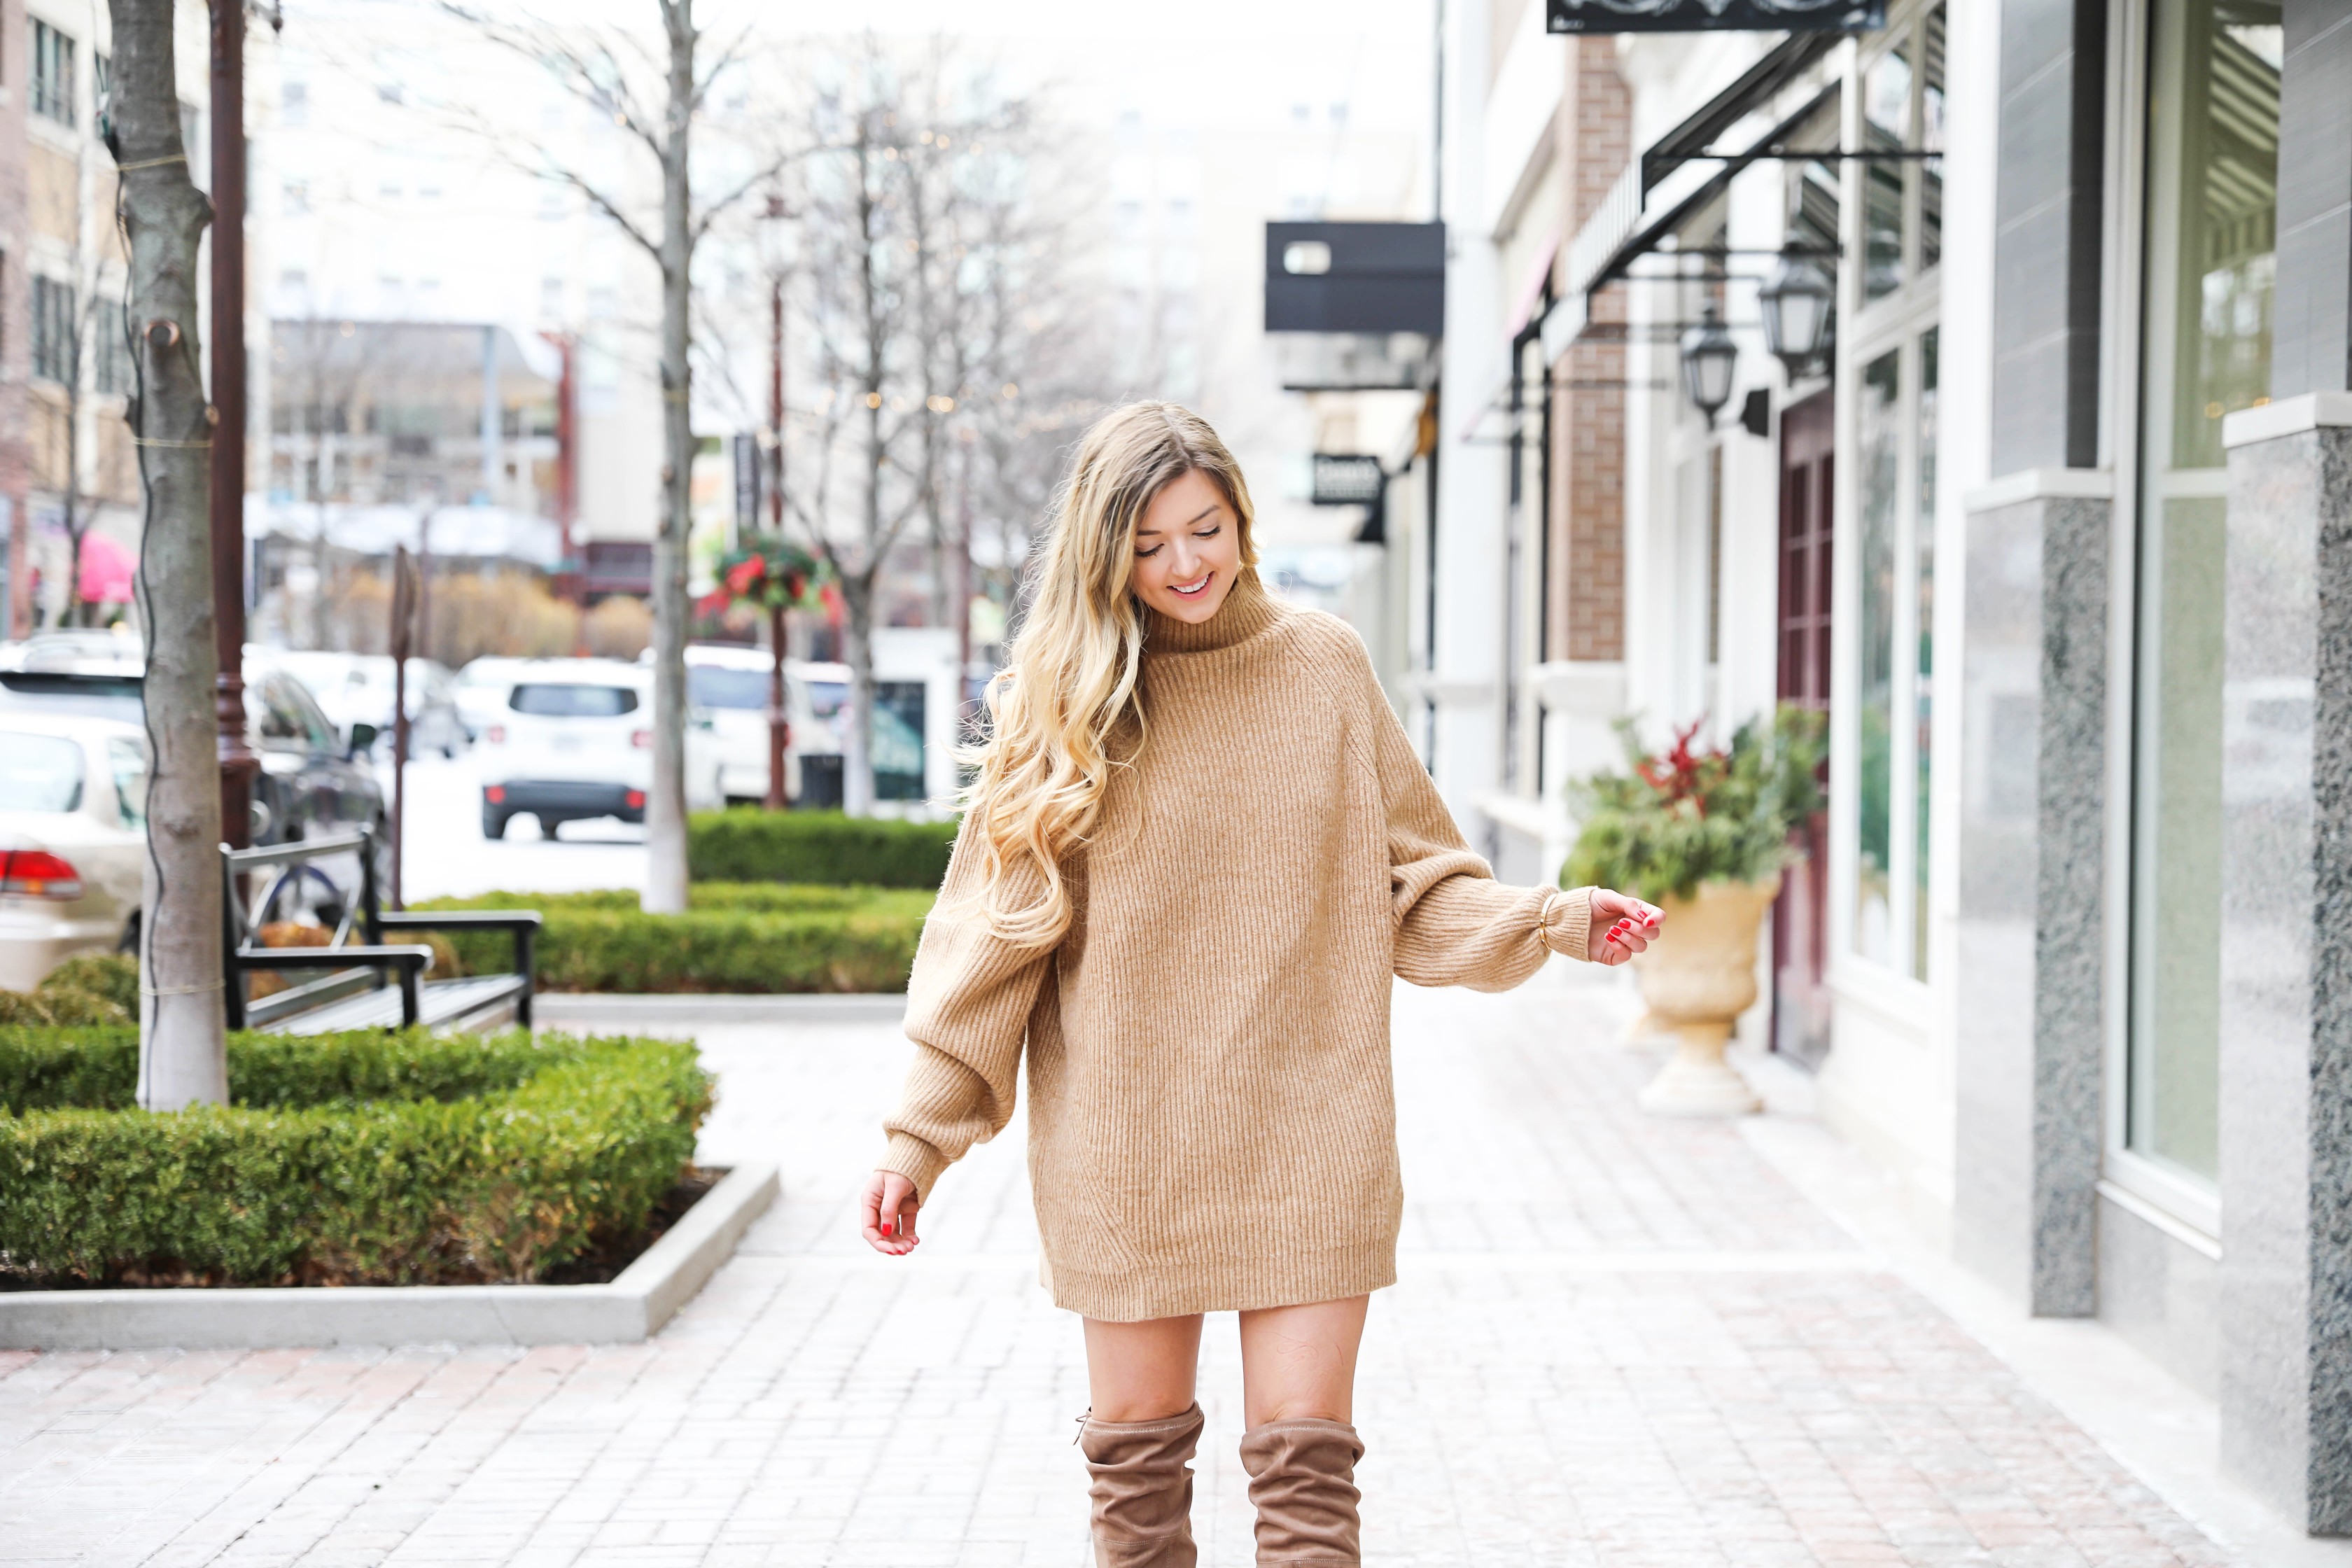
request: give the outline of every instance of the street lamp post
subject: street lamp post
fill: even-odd
[[[786,258],[781,252],[782,239],[771,272],[771,373],[769,391],[769,426],[772,468],[769,503],[772,531],[780,544],[783,536],[785,461],[785,298]],[[767,718],[769,729],[768,785],[763,805],[770,811],[783,811],[791,805],[785,781],[791,727],[785,675],[786,620],[782,604],[770,605],[772,662]],[[771,195],[765,209],[766,219],[780,226],[791,216],[782,195]]]
[[[212,0],[210,19],[211,163],[211,398],[215,420],[211,448],[209,510],[218,672],[215,699],[224,841],[239,847],[251,844],[253,785],[260,763],[247,743],[242,654],[244,641],[246,567],[243,505],[246,484],[247,362],[245,340],[245,139],[242,120],[245,0]]]

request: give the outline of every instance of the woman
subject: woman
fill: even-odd
[[[1249,493],[1234,458],[1204,421],[1175,405],[1145,402],[1114,411],[1087,432],[1065,485],[1010,667],[991,689],[992,725],[939,902],[925,929],[909,988],[906,1026],[919,1051],[862,1205],[865,1239],[891,1256],[917,1246],[917,1213],[948,1164],[1007,1124],[1026,1050],[1031,1167],[1045,1283],[1057,1305],[1083,1314],[1092,1405],[1082,1425],[1098,1565],[1191,1568],[1190,1460],[1202,1423],[1193,1392],[1202,1312],[1238,1310],[1259,1563],[1358,1564],[1352,1380],[1370,1292],[1392,1283],[1402,1203],[1388,1036],[1391,979],[1501,990],[1528,978],[1552,952],[1620,963],[1658,933],[1656,909],[1611,891],[1503,888],[1464,844],[1345,622],[1276,603],[1257,581]]]

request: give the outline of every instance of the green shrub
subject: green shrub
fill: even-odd
[[[537,948],[538,987],[545,991],[762,993],[903,992],[922,925],[934,897],[929,891],[779,884],[695,883],[688,910],[677,915],[646,915],[631,890],[541,894],[499,892],[419,903],[415,909],[533,909],[544,916]],[[466,973],[499,973],[511,962],[511,940],[502,932],[448,932]]]
[[[126,1110],[138,1047],[131,1031],[0,1031],[0,1089],[16,1113],[0,1120],[0,1274],[55,1281],[169,1278],[227,1283],[429,1283],[529,1280],[577,1256],[600,1238],[636,1232],[687,1165],[712,1091],[689,1044],[653,1040],[432,1037],[371,1032],[303,1038],[243,1034],[230,1039],[231,1106],[162,1115]]]
[[[1650,900],[1689,897],[1706,880],[1751,881],[1773,876],[1797,856],[1790,836],[1822,803],[1818,775],[1825,752],[1823,715],[1784,703],[1769,721],[1752,721],[1736,731],[1729,751],[1694,751],[1696,723],[1680,733],[1670,751],[1645,755],[1630,720],[1618,725],[1628,763],[1624,773],[1600,773],[1570,787],[1582,826],[1561,873],[1562,886],[1601,885]]]
[[[41,993],[69,989],[83,992],[112,1004],[134,1019],[140,1007],[140,984],[137,957],[127,953],[83,953],[64,960],[41,981],[37,988]]]
[[[943,880],[957,826],[954,821],[914,821],[850,817],[839,812],[767,812],[753,807],[695,814],[689,821],[688,867],[693,880],[717,882],[772,882],[937,889]]]
[[[49,1026],[54,1021],[45,999],[34,994],[0,989],[0,1027],[19,1026]]]

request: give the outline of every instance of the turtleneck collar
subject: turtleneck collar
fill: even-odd
[[[1281,606],[1265,589],[1255,567],[1245,567],[1232,584],[1217,612],[1206,621],[1195,625],[1173,619],[1144,605],[1146,653],[1195,653],[1233,647],[1274,625],[1282,616]]]

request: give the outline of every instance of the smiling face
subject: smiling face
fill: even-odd
[[[1171,618],[1190,624],[1203,623],[1215,615],[1241,568],[1240,520],[1222,489],[1205,472],[1190,469],[1164,486],[1147,506],[1135,529],[1132,591],[1146,605]]]

